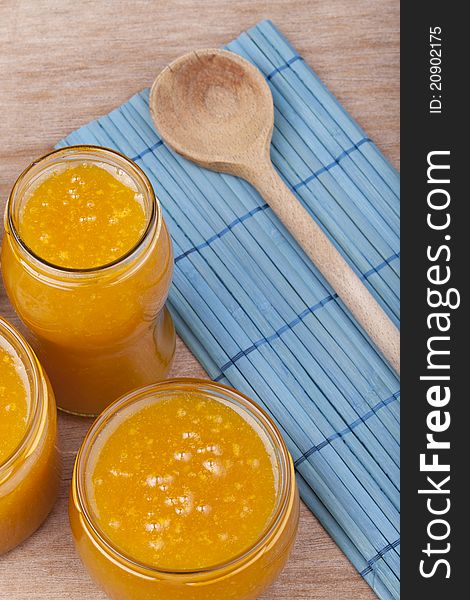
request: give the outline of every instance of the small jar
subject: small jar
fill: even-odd
[[[19,544],[28,537],[42,524],[56,501],[60,478],[59,458],[56,442],[57,429],[55,400],[50,385],[42,368],[31,348],[20,334],[10,325],[0,317],[0,343],[3,348],[8,347],[21,367],[27,400],[26,426],[23,438],[12,454],[0,464],[0,554],[7,552]]]
[[[175,347],[175,333],[171,316],[164,306],[171,282],[173,267],[172,245],[159,204],[148,178],[136,164],[117,152],[94,146],[76,146],[53,152],[34,162],[21,174],[13,188],[6,207],[5,220],[5,235],[2,248],[2,272],[6,290],[15,309],[31,333],[31,343],[51,379],[59,408],[72,413],[89,416],[96,415],[119,396],[133,389],[164,378],[171,364]],[[53,172],[78,164],[103,165],[125,175],[142,199],[146,222],[145,232],[135,246],[123,256],[109,264],[89,269],[64,268],[50,263],[34,253],[21,238],[19,233],[24,205],[35,186]]]
[[[208,381],[191,379],[174,379],[133,392],[115,402],[93,424],[78,453],[73,474],[69,510],[72,533],[81,560],[94,580],[113,600],[253,600],[258,597],[274,582],[286,563],[295,540],[299,517],[299,500],[292,460],[276,426],[268,415],[252,401],[240,393],[228,387]],[[136,434],[134,422],[129,424],[129,419],[151,403],[181,395],[193,406],[202,398],[215,398],[252,423],[269,452],[278,475],[275,496],[274,508],[258,538],[241,553],[214,567],[186,570],[174,569],[167,567],[159,569],[141,562],[118,548],[100,526],[94,502],[96,497],[90,482],[95,462],[117,428],[129,426],[129,432],[124,431],[122,435],[134,435],[144,445],[148,442],[140,433]],[[196,536],[197,529],[200,517],[196,516],[189,526]],[[116,448],[122,460],[122,451],[129,458],[128,450],[121,447]],[[177,409],[174,424],[184,411]],[[128,464],[122,475],[130,476]],[[108,515],[100,514],[107,524]],[[237,531],[238,536],[243,535],[241,526]],[[186,470],[196,468],[188,463]],[[109,450],[105,450],[105,457],[109,459]],[[219,497],[218,502],[225,502],[225,498]],[[147,425],[151,422],[146,412]],[[132,534],[131,543],[135,544],[135,538]],[[218,510],[214,503],[211,510]],[[191,546],[191,538],[185,541]],[[116,475],[115,468],[109,473]],[[161,493],[154,487],[155,494]],[[185,433],[183,437],[194,435]]]

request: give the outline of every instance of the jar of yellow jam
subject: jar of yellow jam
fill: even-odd
[[[293,464],[284,442],[272,420],[253,402],[231,388],[203,380],[175,379],[141,389],[126,395],[104,411],[89,431],[78,453],[74,469],[69,507],[72,532],[81,559],[95,581],[113,600],[250,600],[259,597],[280,573],[288,558],[298,528],[299,504]]]
[[[133,389],[162,379],[167,373],[174,353],[175,335],[172,319],[164,306],[172,278],[173,258],[171,241],[157,200],[148,178],[133,162],[116,152],[93,146],[76,146],[51,153],[29,166],[15,183],[6,207],[5,222],[6,233],[2,248],[2,271],[6,290],[17,312],[32,334],[31,342],[52,382],[59,407],[75,414],[95,415],[118,397]]]
[[[57,496],[59,481],[59,462],[56,444],[56,408],[53,394],[47,379],[34,353],[20,334],[0,317],[0,554],[7,552],[31,535],[43,522],[53,506]]]

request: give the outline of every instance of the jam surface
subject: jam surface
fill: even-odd
[[[4,463],[13,453],[20,444],[26,432],[29,409],[28,396],[25,381],[26,375],[22,364],[19,358],[7,344],[5,340],[0,337],[0,464]]]
[[[219,400],[197,394],[182,393],[160,400],[150,400],[124,417],[117,417],[118,424],[105,427],[96,441],[88,463],[86,486],[94,518],[101,530],[116,548],[138,562],[166,570],[196,570],[218,565],[236,557],[255,544],[267,527],[275,509],[278,484],[274,459],[265,434],[241,413]]]
[[[146,218],[141,196],[125,178],[123,171],[84,162],[51,173],[32,190],[26,200],[20,215],[19,234],[27,246],[39,257],[59,267],[78,269],[96,268],[114,262],[131,250],[141,239],[146,227]]]

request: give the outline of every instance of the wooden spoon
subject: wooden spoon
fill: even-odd
[[[153,84],[150,96],[150,110],[158,131],[169,146],[186,158],[206,168],[236,175],[250,182],[259,192],[316,265],[398,374],[400,366],[400,338],[398,330],[323,231],[286,186],[274,168],[270,158],[270,146],[274,121],[274,112],[271,92],[263,76],[251,63],[231,52],[215,49],[207,49],[183,55],[163,70]]]

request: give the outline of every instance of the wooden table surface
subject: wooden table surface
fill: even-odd
[[[399,0],[100,0],[0,0],[0,210],[17,175],[33,159],[48,151],[54,143],[75,128],[109,111],[149,84],[165,64],[190,49],[222,45],[263,18],[272,19],[394,164],[398,167],[399,117]],[[60,414],[60,445],[64,460],[63,482],[58,503],[44,526],[31,538],[0,560],[0,600],[102,600],[106,597],[94,587],[75,554],[68,527],[66,503],[73,460],[89,421]],[[263,596],[264,600],[363,600],[376,597],[310,512],[303,505],[299,536],[292,558],[278,582]],[[179,340],[172,375],[205,376],[203,369]],[[3,288],[0,282],[0,314],[18,325]]]

